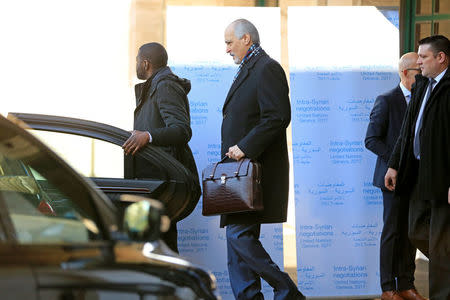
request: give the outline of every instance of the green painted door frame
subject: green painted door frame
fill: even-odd
[[[400,42],[401,54],[412,51],[416,51],[416,43],[419,41],[416,41],[416,24],[418,23],[427,22],[431,23],[431,29],[429,35],[435,34],[435,22],[442,20],[450,20],[450,14],[439,14],[435,12],[435,9],[437,0],[432,0],[432,9],[431,14],[425,14],[421,15],[417,14],[416,10],[417,4],[421,0],[401,0],[400,5]]]
[[[265,0],[256,0],[255,3],[256,1],[255,6],[257,6],[264,7],[265,5]]]

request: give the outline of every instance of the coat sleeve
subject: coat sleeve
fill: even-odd
[[[274,141],[275,137],[281,134],[285,134],[285,131],[290,122],[291,113],[287,82],[284,71],[277,62],[271,61],[263,67],[261,73],[257,75],[257,101],[259,106],[260,116],[260,120],[237,145],[245,154],[248,158],[256,158]]]
[[[406,139],[408,134],[411,130],[412,122],[412,116],[415,104],[413,98],[408,105],[402,124],[399,136],[396,142],[391,155],[388,162],[388,167],[394,169],[398,171],[400,162],[400,158],[402,149],[402,145],[404,145]]]
[[[175,86],[177,84],[169,80],[165,80],[159,83],[155,92],[156,94],[157,104],[162,119],[166,126],[162,128],[151,129],[150,133],[152,137],[152,144],[159,146],[174,146],[187,144],[192,135],[190,124],[190,119],[188,109],[184,100],[185,95],[181,91],[181,87]]]
[[[367,130],[365,140],[365,145],[367,149],[374,153],[387,163],[390,157],[390,153],[391,151],[385,142],[385,140],[389,126],[389,103],[386,95],[382,95],[377,97],[372,110],[370,114],[370,121]]]

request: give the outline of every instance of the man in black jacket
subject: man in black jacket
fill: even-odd
[[[383,197],[383,228],[380,243],[380,282],[382,291],[381,300],[425,299],[416,292],[414,285],[415,258],[416,250],[408,238],[408,201],[402,201],[384,186],[384,177],[388,168],[387,164],[399,135],[406,108],[410,98],[412,85],[415,81],[415,75],[419,74],[420,70],[417,64],[418,54],[411,52],[402,56],[399,61],[399,69],[400,83],[393,89],[377,97],[370,115],[370,120],[367,130],[365,141],[366,148],[378,156],[374,173],[373,184],[381,189]]]
[[[408,107],[400,135],[388,164],[389,168],[385,177],[385,185],[391,191],[395,190],[396,195],[409,200],[409,236],[414,245],[430,258],[429,271],[429,281],[430,299],[435,300],[450,300],[450,145],[450,73],[448,69],[450,56],[450,41],[445,36],[437,35],[420,40],[418,52],[419,57],[418,62],[424,76],[416,75],[416,83],[412,90],[412,99]]]
[[[188,144],[192,134],[190,123],[189,105],[187,95],[191,87],[190,81],[176,76],[167,65],[168,56],[164,47],[157,43],[148,43],[140,47],[137,57],[136,72],[139,79],[147,81],[135,85],[136,103],[136,108],[134,112],[134,129],[130,138],[123,144],[124,153],[134,155],[140,149],[149,143],[162,148],[185,166],[191,172],[198,182],[197,170],[193,156]],[[161,170],[156,170],[143,159],[137,156],[134,159],[134,178],[151,178],[153,174],[158,174]],[[174,221],[168,231],[161,237],[172,250],[178,252],[176,223]]]
[[[262,167],[263,211],[230,214],[221,216],[221,227],[226,226],[228,269],[231,286],[236,299],[264,299],[261,290],[261,277],[274,288],[274,299],[304,299],[303,295],[299,292],[296,285],[286,273],[282,272],[262,246],[259,240],[261,223],[280,223],[286,221],[287,213],[289,177],[289,167],[286,137],[286,129],[290,121],[290,106],[287,81],[282,67],[265,53],[260,46],[258,32],[254,25],[246,20],[240,19],[230,23],[225,32],[226,52],[230,54],[239,67],[225,101],[223,108],[223,119],[221,132],[222,142],[221,149],[222,157],[226,155],[231,159],[239,160],[245,156],[261,163]]]

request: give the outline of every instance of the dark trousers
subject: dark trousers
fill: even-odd
[[[261,289],[261,277],[273,287],[274,295],[273,300],[301,300],[306,299],[298,290],[296,285],[285,272],[282,272],[265,250],[259,240],[260,232],[260,224],[248,225],[235,224],[226,226],[228,266],[229,277],[232,290],[234,295],[237,300],[264,299]]]
[[[161,235],[161,238],[171,250],[177,253],[179,253],[177,245],[177,223],[175,222],[171,222],[171,224],[169,230]]]
[[[419,195],[417,184],[413,189],[410,200],[409,219],[409,236],[413,244],[429,258],[429,295],[431,300],[446,300],[450,299],[450,206],[447,202],[447,199],[422,199]]]
[[[383,226],[380,243],[380,280],[382,291],[390,291],[397,290],[401,291],[414,288],[414,282],[415,260],[416,248],[413,246],[408,237],[408,201],[402,201],[399,197],[395,197],[393,192],[382,190],[383,198]]]

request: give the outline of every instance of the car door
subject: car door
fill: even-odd
[[[46,147],[30,135],[0,116],[0,299],[106,299],[182,299],[176,296],[185,290],[173,283],[150,273],[153,265],[147,264],[143,269],[136,265],[117,264],[114,252],[115,241],[111,240],[111,233],[117,229],[118,221],[115,217],[115,209],[104,195],[98,191]],[[196,299],[192,290],[190,299]]]
[[[137,154],[155,167],[154,178],[134,178],[133,162],[131,156],[124,156],[123,160],[124,168],[123,178],[109,177],[95,177],[91,178],[98,187],[103,190],[121,210],[129,203],[120,202],[120,194],[135,194],[160,200],[165,204],[168,216],[173,220],[180,220],[187,216],[195,207],[198,201],[199,189],[196,179],[184,166],[160,148],[150,144],[137,153]],[[127,131],[108,125],[91,121],[65,117],[20,113],[8,113],[9,120],[22,120],[26,125],[35,130],[63,133],[87,137],[108,142],[119,147],[125,142],[130,135]]]
[[[94,268],[68,271],[66,270],[58,270],[54,268],[40,268],[35,271],[39,284],[39,299],[53,300],[68,299],[78,299],[88,300],[92,299],[101,300],[165,300],[169,299],[176,300],[193,300],[199,298],[189,289],[183,289],[172,283],[136,268],[127,268],[114,267]]]
[[[5,300],[22,299],[37,299],[36,281],[30,266],[26,265],[7,265],[0,262],[0,284],[1,298]],[[7,243],[13,238],[8,221],[4,219],[5,213],[4,208],[0,206],[0,257],[4,257],[10,255],[11,250]]]
[[[79,181],[69,168],[62,164],[43,147],[39,145],[21,130],[0,116],[0,299],[39,299],[39,284],[35,269],[48,266],[59,269],[62,263],[72,261],[82,262],[86,259],[92,261],[97,259],[102,260],[107,257],[105,249],[111,249],[111,243],[104,243],[109,237],[109,226],[98,226],[100,219],[96,209],[101,209],[104,219],[116,223],[114,208],[108,209],[104,203],[95,208],[89,191],[84,183]],[[39,185],[46,180],[50,181],[46,186],[55,186],[52,193],[46,193],[46,187]],[[61,194],[65,194],[65,201],[61,202]]]

